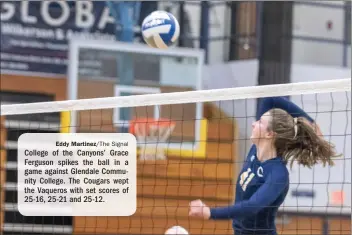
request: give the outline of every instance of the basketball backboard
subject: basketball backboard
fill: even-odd
[[[106,97],[173,92],[189,90],[198,90],[202,88],[201,78],[204,55],[202,50],[181,48],[173,48],[162,50],[148,47],[147,45],[97,40],[91,40],[71,39],[69,51],[69,66],[68,81],[69,99]],[[130,115],[123,116],[123,109],[115,109],[112,113],[112,119],[117,131],[122,131],[121,127],[128,128],[129,122],[132,118],[154,117],[169,118],[176,122],[176,126],[167,143],[162,143],[170,154],[185,156],[200,157],[205,155],[204,139],[206,132],[206,121],[202,120],[203,108],[201,103],[190,104],[133,108],[129,110]],[[127,85],[120,81],[121,70],[133,77],[133,81]],[[72,120],[72,132],[76,132],[77,118],[73,113]],[[121,66],[121,61],[128,58],[131,62],[128,68]],[[95,89],[87,88],[86,83],[96,84]],[[98,90],[98,85],[105,88],[107,92],[102,92],[102,88]]]

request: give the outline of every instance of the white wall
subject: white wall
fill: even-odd
[[[343,8],[330,8],[318,6],[309,5],[305,5],[300,3],[301,4],[294,4],[293,11],[293,36],[308,36],[329,39],[343,40],[344,24],[344,13]],[[333,26],[331,30],[327,29],[327,24],[328,20],[332,22]]]
[[[325,212],[329,197],[332,191],[344,189],[346,193],[346,206],[350,206],[351,196],[351,149],[350,145],[351,139],[351,113],[345,110],[351,110],[351,96],[349,91],[348,96],[344,93],[325,94],[313,95],[299,95],[291,97],[293,101],[311,115],[320,124],[324,135],[336,145],[338,152],[342,153],[346,156],[336,162],[336,167],[330,168],[325,168],[318,166],[311,170],[295,166],[291,172],[291,190],[287,198],[283,207],[286,211],[299,208],[301,211],[308,210],[319,212]],[[253,86],[257,84],[257,77],[259,62],[256,60],[233,62],[225,64],[204,66],[203,77],[204,89],[212,89],[234,87]],[[230,116],[235,117],[238,122],[240,134],[238,144],[240,151],[240,159],[245,157],[250,146],[251,122],[254,120],[256,112],[256,103],[254,98],[247,100],[239,100],[219,102],[215,103],[219,106]],[[351,77],[349,69],[344,69],[337,67],[318,66],[294,64],[292,68],[291,78],[292,82],[316,81],[347,78]],[[296,198],[291,196],[292,190],[315,190],[316,196],[313,202],[308,198]],[[241,162],[236,165],[241,168]],[[341,112],[331,112],[334,111],[341,110]],[[321,112],[316,115],[316,111]],[[339,207],[336,212],[340,212]]]
[[[343,66],[343,45],[327,43],[316,42],[310,41],[305,41],[298,39],[293,39],[292,44],[292,62],[298,64],[305,64],[335,66]]]
[[[324,1],[325,4],[342,5],[344,4],[344,1]]]
[[[311,37],[338,40],[342,41],[344,33],[344,13],[342,8],[331,8],[300,4],[295,3],[293,10],[293,35],[297,37]],[[292,45],[293,53],[293,62],[299,64],[310,64],[336,66],[343,66],[343,48],[342,44],[335,44],[324,42],[308,41],[300,39],[293,39]],[[230,13],[224,4],[218,5],[210,9],[210,25],[209,29],[211,37],[230,35]],[[209,64],[220,63],[227,59],[229,48],[228,42],[224,41],[209,41]],[[192,37],[199,37],[200,33],[200,13],[201,9],[199,4],[193,4],[185,3],[185,10],[190,14],[192,33]],[[339,7],[343,5],[343,1],[325,1],[324,4],[333,4]],[[330,31],[327,27],[327,21],[331,21],[333,26]],[[159,8],[161,8],[170,3],[161,3]],[[198,40],[195,40],[195,47],[199,46]],[[177,13],[179,8],[174,8],[173,13]]]
[[[343,8],[327,8],[327,7],[299,4],[295,3],[293,10],[293,37],[301,37],[299,38],[293,39],[292,46],[292,57],[293,63],[306,64],[326,65],[331,66],[343,66],[343,51],[344,49],[342,43],[344,35],[344,12]],[[303,40],[302,37],[313,37],[318,39],[337,40],[342,44],[319,41],[311,41]],[[329,21],[333,24],[331,30],[327,26]],[[335,5],[343,5],[340,1],[336,1]],[[323,2],[326,4],[330,2]]]

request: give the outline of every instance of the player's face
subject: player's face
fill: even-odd
[[[268,112],[264,114],[263,114],[259,121],[253,122],[252,127],[252,132],[251,139],[254,144],[258,144],[260,140],[265,140],[271,138],[272,138],[272,134],[269,130],[268,132],[268,127],[271,121],[271,116]]]

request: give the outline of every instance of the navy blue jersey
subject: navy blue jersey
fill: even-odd
[[[263,162],[260,162],[257,158],[257,150],[254,144],[250,149],[236,183],[236,196],[234,205],[226,207],[211,208],[211,215],[210,219],[233,219],[233,228],[236,234],[247,235],[251,234],[262,235],[277,235],[276,231],[275,220],[278,209],[285,199],[289,188],[289,173],[285,163],[280,156]],[[260,100],[259,111],[258,109],[257,121],[266,112],[273,108],[279,108],[285,110],[294,117],[304,116],[313,123],[313,119],[308,116],[303,110],[285,98],[279,97],[274,98],[267,98]]]

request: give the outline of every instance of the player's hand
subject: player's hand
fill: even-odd
[[[323,135],[322,131],[321,130],[319,125],[315,122],[313,122],[313,123],[308,120],[309,119],[304,118],[300,119],[306,124],[312,127],[315,132],[316,133],[318,137],[323,138],[324,138]]]
[[[323,134],[321,130],[319,125],[315,122],[312,123],[306,119],[303,119],[305,123],[311,126],[315,132],[319,137],[323,138]]]
[[[189,207],[190,205],[189,212],[189,216],[200,217],[205,219],[209,219],[210,217],[210,208],[205,205],[201,200],[194,200],[196,201],[191,201]]]

